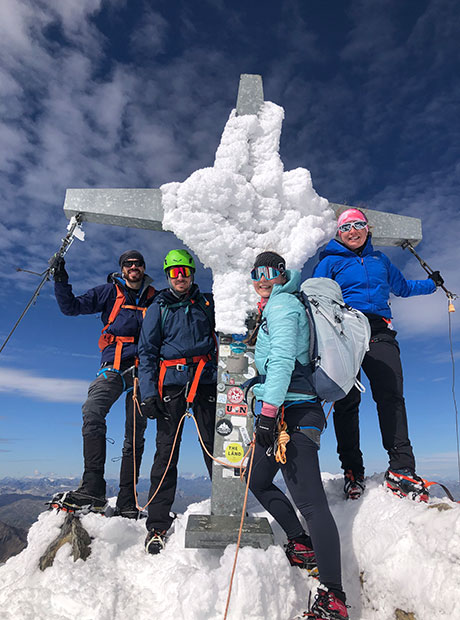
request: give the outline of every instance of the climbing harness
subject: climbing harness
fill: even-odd
[[[123,392],[132,390],[134,388],[126,388],[126,384],[125,375],[131,372],[134,374],[135,369],[137,369],[138,362],[138,358],[135,358],[135,364],[126,369],[122,372],[118,367],[118,369],[113,366],[109,363],[105,365],[104,364],[96,374],[96,377],[103,376],[107,380],[107,372],[113,372],[119,375],[122,381],[123,387]]]
[[[121,361],[122,348],[124,344],[136,342],[134,336],[116,336],[107,332],[108,328],[113,324],[121,309],[128,309],[141,311],[144,319],[147,310],[147,306],[141,306],[126,304],[126,297],[122,287],[115,283],[117,293],[116,298],[110,314],[107,323],[102,330],[98,344],[101,351],[111,344],[116,343],[113,367],[114,370],[119,370]],[[147,290],[147,300],[151,299],[155,293],[155,289],[150,285]]]
[[[194,400],[202,372],[207,362],[211,360],[211,354],[207,354],[188,358],[181,358],[170,360],[160,360],[160,367],[158,385],[158,390],[161,398],[163,395],[163,385],[167,369],[174,367],[181,372],[191,368],[195,368],[191,385],[186,397],[187,406],[190,407]]]
[[[67,227],[68,233],[63,239],[59,249],[50,260],[56,259],[45,271],[39,273],[19,268],[16,271],[22,271],[42,277],[42,279],[22,313],[16,322],[3,343],[0,348],[1,353],[12,335],[29,309],[36,301],[45,283],[53,276],[55,269],[55,264],[57,259],[63,258],[72,244],[75,238],[84,241],[84,233],[81,227],[82,218],[82,214],[80,212],[71,218]]]

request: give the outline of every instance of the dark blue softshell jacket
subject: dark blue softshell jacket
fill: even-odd
[[[201,294],[197,285],[193,284],[191,291],[184,305],[165,308],[171,304],[175,304],[179,301],[168,288],[160,292],[146,313],[139,340],[139,370],[140,392],[143,399],[158,395],[159,364],[161,359],[169,360],[195,357],[195,356],[211,354],[212,358],[204,367],[199,383],[208,384],[215,383],[217,376],[217,366],[213,319],[214,313],[214,302],[211,294]],[[179,370],[171,366],[166,372],[164,385],[185,386],[190,378],[190,367]],[[209,314],[202,308],[203,302],[199,303],[200,296],[209,302]]]
[[[66,316],[72,316],[101,313],[101,319],[103,327],[106,325],[115,301],[117,293],[115,282],[126,292],[126,285],[120,274],[110,274],[108,278],[109,282],[91,289],[79,296],[74,295],[70,284],[63,282],[55,282],[55,295],[60,309]],[[107,329],[107,333],[117,336],[132,336],[136,339],[134,343],[127,343],[123,345],[122,354],[122,359],[134,358],[137,354],[137,343],[143,319],[142,311],[122,308],[111,326]],[[145,308],[152,303],[153,297],[147,300],[147,290],[152,281],[149,276],[145,276],[143,284],[140,291],[132,293],[126,302],[130,306],[134,300],[134,304]],[[110,344],[101,353],[101,363],[113,363],[116,344]]]

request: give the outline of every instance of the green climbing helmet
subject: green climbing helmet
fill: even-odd
[[[164,270],[166,271],[168,268],[176,266],[185,266],[189,267],[195,271],[195,263],[193,258],[188,251],[181,249],[171,250],[166,256],[164,260]]]

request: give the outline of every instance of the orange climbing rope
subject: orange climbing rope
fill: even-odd
[[[248,467],[249,468],[246,485],[244,500],[242,509],[241,518],[233,566],[231,575],[224,616],[224,620],[226,620],[231,596],[233,582],[241,540],[243,526],[245,517],[249,487],[252,470],[255,448],[255,438],[254,435],[250,446],[251,454]]]
[[[245,468],[240,465],[245,462],[252,448],[252,442],[248,449],[241,459],[240,464],[233,465],[218,459],[212,455],[206,447],[203,440],[196,420],[193,414],[187,409],[179,421],[173,442],[170,454],[165,470],[155,491],[152,495],[147,503],[144,507],[140,507],[138,502],[136,472],[136,452],[135,447],[136,425],[136,409],[142,417],[142,413],[137,395],[138,389],[138,378],[135,376],[133,387],[133,399],[134,403],[133,414],[133,465],[134,487],[134,495],[137,509],[143,511],[152,501],[159,491],[169,468],[174,452],[180,430],[183,422],[186,417],[190,418],[194,421],[201,446],[207,455],[214,461],[225,467],[240,470],[240,479],[243,479]]]
[[[275,459],[277,463],[286,464],[286,445],[290,440],[290,436],[287,432],[287,424],[284,419],[284,404],[281,409],[281,416],[280,420],[278,424],[278,434],[276,442]]]

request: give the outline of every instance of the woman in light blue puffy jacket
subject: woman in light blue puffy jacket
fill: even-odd
[[[303,303],[293,294],[300,289],[300,272],[286,270],[285,259],[273,252],[264,252],[257,257],[251,275],[256,292],[262,297],[258,305],[261,313],[255,352],[255,360],[262,382],[252,388],[257,400],[262,402],[261,414],[256,425],[256,443],[250,488],[258,500],[283,528],[287,537],[286,553],[291,565],[319,573],[320,583],[316,599],[311,608],[311,618],[330,618],[334,620],[346,620],[348,616],[341,580],[340,543],[337,528],[329,509],[321,478],[318,459],[320,436],[325,423],[324,413],[316,395],[312,394],[307,381],[309,337],[309,329]],[[286,463],[277,462],[273,453],[279,417],[284,419],[290,439],[286,446]],[[305,531],[290,500],[272,481],[280,469],[292,499],[307,523],[309,536]]]

